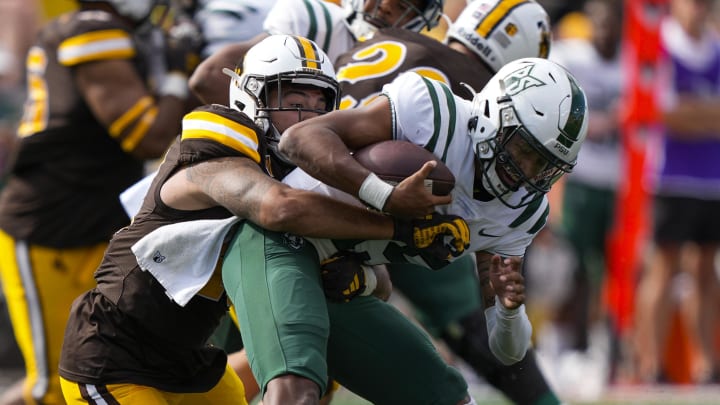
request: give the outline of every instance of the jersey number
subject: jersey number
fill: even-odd
[[[382,41],[359,50],[352,55],[352,59],[358,62],[351,62],[340,68],[337,73],[338,81],[353,84],[367,80],[399,74],[406,58],[407,48],[405,44],[395,41]],[[373,99],[380,94],[380,90],[368,95],[361,100],[357,100],[350,95],[345,95],[341,100],[340,109],[352,108],[369,103]],[[426,77],[449,84],[449,81],[444,73],[437,69],[425,66],[419,66],[408,70],[414,71]]]

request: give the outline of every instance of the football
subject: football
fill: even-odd
[[[425,162],[432,160],[437,161],[437,165],[426,179],[426,187],[430,189],[433,194],[442,196],[450,194],[455,184],[455,177],[447,166],[430,152],[422,147],[406,141],[398,141],[390,140],[369,145],[356,151],[353,156],[360,164],[374,173],[380,178],[392,184],[396,184],[408,177],[420,169]]]

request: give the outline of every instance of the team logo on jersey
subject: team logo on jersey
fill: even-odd
[[[481,228],[478,233],[479,236],[488,237],[493,238],[498,237],[500,236],[496,235],[489,234],[485,232],[486,228]]]
[[[301,249],[304,245],[304,240],[303,238],[293,234],[289,233],[284,233],[283,236],[283,243],[295,250],[297,250]]]
[[[157,263],[161,263],[167,258],[158,251],[154,251],[156,252],[153,255],[152,260]]]
[[[536,64],[529,64],[507,75],[503,80],[505,87],[505,93],[510,96],[513,96],[531,87],[540,87],[546,85],[546,83],[531,74]]]

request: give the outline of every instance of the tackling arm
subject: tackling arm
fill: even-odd
[[[392,218],[363,208],[346,204],[314,192],[294,189],[273,179],[261,171],[257,164],[246,158],[227,157],[202,162],[185,168],[174,175],[162,186],[161,195],[163,202],[176,209],[195,210],[219,205],[225,207],[238,217],[245,218],[267,229],[274,231],[284,231],[308,237],[346,239],[350,238],[367,239],[393,239],[394,223]]]

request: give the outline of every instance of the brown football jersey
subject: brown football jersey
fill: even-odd
[[[385,28],[376,33],[371,39],[361,42],[354,48],[338,57],[335,64],[342,95],[341,108],[353,108],[366,104],[381,93],[383,85],[392,81],[401,73],[408,71],[415,71],[426,77],[441,81],[449,85],[455,94],[469,99],[473,96],[459,83],[466,83],[477,91],[483,88],[493,74],[486,66],[473,58],[463,54],[428,36],[399,28]]]
[[[96,119],[75,85],[74,68],[80,64],[112,59],[130,60],[141,77],[145,77],[146,63],[138,56],[136,45],[128,26],[112,15],[101,11],[83,11],[64,15],[47,24],[41,32],[35,45],[29,50],[27,61],[28,98],[18,132],[20,137],[16,158],[0,200],[0,227],[14,238],[34,244],[58,248],[68,248],[108,241],[115,231],[130,222],[118,199],[118,194],[142,177],[143,162],[132,157],[121,149],[120,145]]]
[[[218,264],[214,275],[204,288],[183,307],[173,302],[153,275],[140,269],[131,248],[142,237],[163,226],[192,220],[229,218],[232,214],[221,206],[195,211],[181,211],[166,206],[160,199],[160,186],[181,167],[215,158],[231,156],[246,157],[262,166],[265,145],[259,128],[242,113],[219,105],[198,107],[183,119],[183,132],[170,148],[152,183],[141,208],[131,224],[117,232],[111,241],[102,263],[96,273],[97,287],[76,300],[72,308],[66,332],[60,366],[60,375],[73,381],[94,384],[129,383],[151,386],[170,392],[201,392],[211,389],[223,374],[226,364],[226,354],[220,349],[208,346],[207,342],[228,307]]]

